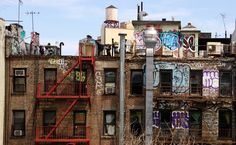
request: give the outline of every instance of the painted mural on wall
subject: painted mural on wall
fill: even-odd
[[[161,62],[158,62],[154,63],[154,70],[153,74],[154,76],[153,83],[153,87],[158,87],[160,82],[160,70],[172,70],[172,93],[176,94],[183,93],[189,93],[189,80],[190,68],[188,64],[177,63]],[[146,79],[145,64],[143,68],[144,72],[144,86],[145,84]]]
[[[214,98],[214,97],[218,96],[219,88],[219,70],[211,69],[213,70],[203,70],[203,96],[207,96],[208,97],[210,96]]]
[[[165,31],[161,30],[163,29],[157,29],[157,34],[156,39],[157,43],[154,49],[156,53],[160,48],[163,48],[165,52],[168,51],[172,52],[176,51],[182,47],[183,47],[185,51],[195,52],[196,47],[195,46],[195,35],[193,34],[183,34],[180,32],[175,30]],[[139,52],[144,49],[145,49],[145,45],[144,43],[143,36],[144,28],[137,30],[135,30],[134,35],[136,45],[136,49],[138,53]]]

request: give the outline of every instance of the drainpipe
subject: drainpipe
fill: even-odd
[[[152,140],[153,134],[152,126],[153,124],[153,67],[154,63],[153,60],[154,52],[154,48],[156,44],[156,37],[157,33],[154,27],[149,26],[151,27],[147,27],[143,34],[144,38],[144,42],[146,46],[146,88],[145,107],[145,145],[152,145],[152,144],[153,138]]]
[[[120,39],[120,98],[119,102],[120,106],[119,119],[119,145],[123,145],[124,143],[124,103],[125,91],[124,87],[125,89],[125,77],[124,75],[125,71],[124,73],[125,57],[125,38],[126,34],[124,33],[119,33]]]

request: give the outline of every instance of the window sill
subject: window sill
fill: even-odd
[[[104,135],[100,137],[103,139],[114,139],[115,137],[115,135]]]
[[[22,96],[26,95],[26,92],[14,92],[10,95],[15,96]]]
[[[144,97],[144,95],[142,94],[130,94],[129,97]]]
[[[25,135],[21,136],[11,136],[10,139],[25,139]]]

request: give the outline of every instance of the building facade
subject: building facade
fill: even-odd
[[[4,145],[31,145],[35,144],[68,145],[117,145],[120,138],[118,134],[119,130],[119,76],[120,68],[119,63],[120,59],[119,55],[109,55],[109,53],[96,53],[106,49],[106,43],[98,47],[95,40],[90,37],[81,40],[79,47],[80,56],[61,56],[61,46],[41,45],[39,41],[39,34],[33,31],[30,45],[24,42],[24,32],[22,26],[15,24],[6,27],[5,35],[5,45],[6,77],[5,90],[5,122]],[[152,25],[158,30],[156,38],[157,44],[154,49],[153,82],[153,105],[153,144],[235,144],[235,102],[236,80],[234,47],[231,47],[231,42],[229,38],[224,39],[200,38],[201,32],[190,23],[182,28],[179,21],[168,21],[164,19],[160,21],[133,21],[133,38],[129,38],[132,43],[133,51],[127,51],[125,58],[125,114],[125,139],[124,144],[130,145],[142,143],[145,126],[145,83],[146,78],[145,65],[145,48],[143,37],[143,32],[147,26]],[[113,17],[108,17],[112,19],[106,22],[108,26],[118,27],[117,21],[113,21]],[[132,45],[126,43],[127,49]]]

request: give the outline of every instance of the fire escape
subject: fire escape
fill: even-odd
[[[62,124],[62,123],[71,111],[72,112],[74,107],[82,102],[90,105],[91,89],[91,85],[90,83],[92,78],[91,77],[95,67],[95,45],[90,43],[80,43],[79,50],[79,54],[78,58],[73,66],[56,82],[49,88],[47,92],[42,93],[40,83],[39,83],[37,87],[36,106],[36,119],[40,120],[36,122],[36,126],[35,143],[36,145],[41,144],[56,144],[75,145],[79,144],[88,145],[90,144],[89,129],[87,125],[82,129],[83,135],[76,135],[70,130],[73,130],[73,124],[64,126],[66,125]],[[57,103],[56,100],[61,100],[65,102],[60,108],[66,108],[62,114],[64,114],[53,118],[56,120],[54,124],[49,127],[41,126],[38,122],[42,121],[38,117],[43,115],[37,115],[41,111],[39,106],[42,106],[49,101],[53,103]],[[76,88],[76,93],[71,93],[72,91],[71,87],[71,83],[64,83],[68,75],[73,71],[77,69],[79,72],[80,77],[82,77],[83,70],[87,68],[89,64],[91,71],[91,75],[86,75],[86,80],[87,80],[85,84],[82,83],[82,81],[77,82]],[[61,90],[65,89],[67,87],[66,93],[62,93]]]

